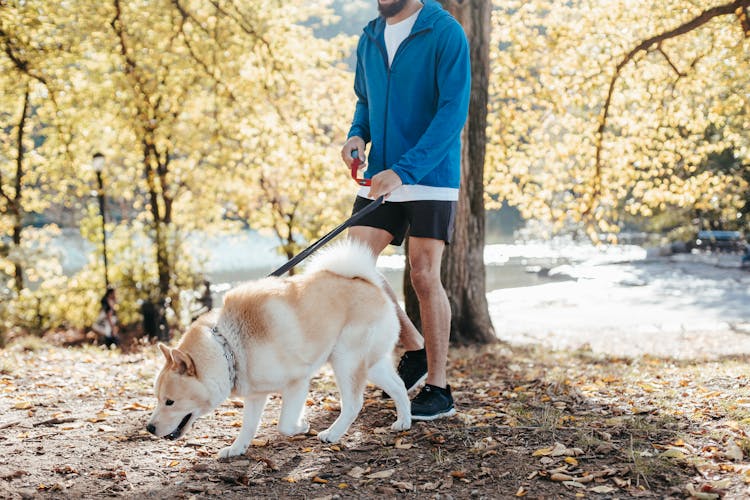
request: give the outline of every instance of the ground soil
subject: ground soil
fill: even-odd
[[[186,438],[176,441],[158,440],[144,430],[154,403],[152,382],[162,360],[154,345],[132,346],[127,353],[95,346],[63,347],[34,339],[19,339],[0,353],[0,498],[359,498],[382,497],[441,498],[671,498],[742,498],[748,496],[746,453],[750,448],[745,432],[750,424],[750,394],[746,388],[746,359],[722,359],[685,362],[654,358],[603,358],[586,351],[556,352],[497,344],[476,349],[456,348],[451,351],[450,378],[459,413],[455,417],[430,423],[416,423],[410,431],[396,433],[388,428],[396,416],[392,403],[369,386],[364,409],[340,444],[319,443],[314,433],[329,425],[338,414],[337,392],[330,371],[324,371],[313,381],[307,407],[311,433],[291,438],[280,435],[274,426],[280,399],[271,398],[256,439],[244,457],[219,461],[215,454],[230,443],[240,428],[241,401],[228,401],[196,424]]]

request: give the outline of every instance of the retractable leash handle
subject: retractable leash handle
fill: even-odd
[[[359,178],[357,177],[359,168],[362,164],[362,160],[358,156],[358,152],[355,148],[351,153],[353,160],[351,164],[351,176],[359,185],[364,186],[371,186],[371,179]]]

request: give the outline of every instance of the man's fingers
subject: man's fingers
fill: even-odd
[[[341,157],[345,164],[350,167],[351,165],[352,160],[351,153],[351,149],[345,145],[341,152]]]
[[[368,194],[368,198],[372,199],[376,199],[381,196],[383,196],[384,200],[389,198],[391,195],[391,193],[379,193],[378,191],[374,191],[371,189]]]
[[[342,159],[349,168],[351,168],[354,158],[353,153],[355,153],[363,165],[365,162],[365,142],[360,137],[354,136],[348,139],[341,150],[341,155]]]
[[[356,144],[352,144],[346,143],[341,151],[341,156],[346,165],[351,168],[351,165],[354,159],[353,153],[356,152],[357,156],[363,164],[365,159],[364,150],[364,146]]]

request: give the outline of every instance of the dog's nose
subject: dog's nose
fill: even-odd
[[[156,429],[154,425],[150,423],[149,423],[146,428],[149,433],[154,434],[155,434]]]

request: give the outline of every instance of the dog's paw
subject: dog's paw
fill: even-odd
[[[244,455],[245,450],[239,447],[236,447],[232,445],[224,448],[219,451],[218,456],[219,459],[224,459]]]
[[[391,426],[391,429],[395,431],[402,431],[407,430],[411,428],[411,419],[402,419],[398,418]]]
[[[317,436],[320,441],[327,443],[337,443],[342,435],[332,432],[330,428],[323,431],[319,432]]]
[[[309,423],[303,419],[294,426],[290,426],[286,427],[279,426],[279,432],[287,436],[293,436],[299,434],[305,434],[309,431],[310,427]]]

